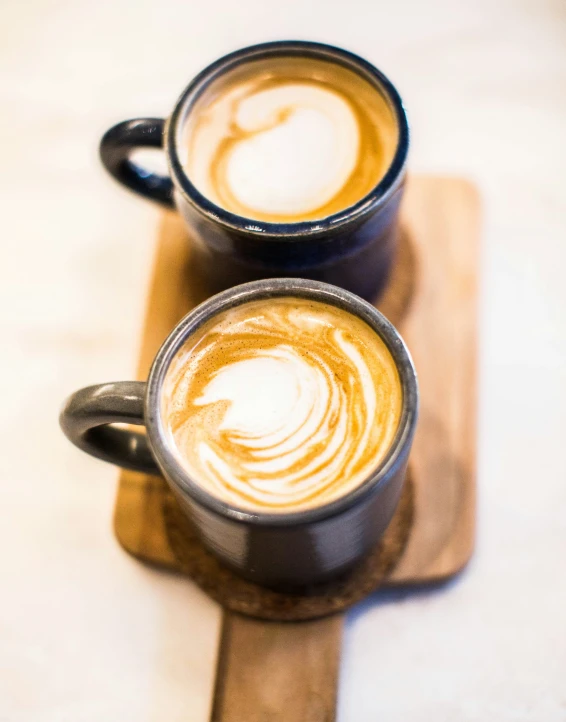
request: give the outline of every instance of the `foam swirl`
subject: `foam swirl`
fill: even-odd
[[[203,194],[227,210],[250,219],[289,222],[326,217],[353,204],[368,194],[379,181],[391,163],[397,142],[397,128],[391,112],[380,93],[362,77],[335,63],[304,58],[281,58],[249,65],[225,76],[207,91],[191,112],[186,127],[185,139],[188,146],[187,172],[192,181]]]
[[[288,83],[272,87],[258,88],[235,104],[231,121],[232,139],[217,148],[213,182],[226,202],[262,215],[283,215],[308,214],[329,203],[342,189],[358,164],[359,142],[359,129],[355,112],[342,96],[331,89],[312,83]],[[270,172],[269,182],[265,182],[265,168]]]
[[[331,501],[361,484],[379,463],[390,446],[399,422],[401,403],[400,381],[393,360],[381,339],[362,320],[332,306],[306,300],[288,298],[253,302],[221,314],[193,336],[175,359],[166,378],[163,412],[180,459],[194,478],[212,494],[242,508],[281,511],[305,509]]]

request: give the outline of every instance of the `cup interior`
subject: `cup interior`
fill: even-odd
[[[416,376],[410,355],[397,331],[383,315],[368,303],[348,291],[323,283],[301,279],[269,279],[241,285],[210,298],[185,316],[164,343],[154,361],[148,381],[146,403],[146,422],[152,449],[161,467],[171,482],[203,506],[222,515],[241,521],[245,519],[254,523],[278,526],[287,524],[310,523],[314,520],[326,518],[340,512],[358,500],[395,472],[401,462],[403,452],[413,435],[418,409],[418,393]],[[245,511],[210,495],[188,473],[179,460],[168,434],[162,412],[162,393],[169,366],[189,337],[218,314],[229,309],[252,301],[272,298],[281,296],[302,297],[335,306],[357,316],[368,324],[385,343],[396,365],[402,389],[402,411],[396,434],[387,455],[366,481],[352,491],[330,503],[302,511],[275,513]]]
[[[171,173],[184,197],[201,212],[214,218],[216,222],[232,227],[261,231],[265,235],[284,235],[291,237],[313,230],[318,232],[364,213],[387,198],[395,190],[404,170],[408,148],[408,124],[401,99],[394,86],[379,70],[363,59],[345,50],[317,43],[293,41],[284,41],[254,46],[237,51],[220,59],[201,72],[182,94],[168,124],[166,141]],[[336,67],[345,78],[349,76],[373,92],[380,103],[384,126],[392,128],[388,142],[391,146],[391,152],[387,151],[387,164],[376,185],[361,199],[321,219],[288,222],[249,218],[227,210],[201,192],[202,186],[193,181],[187,169],[187,140],[193,118],[228,86],[249,75],[255,67],[276,67],[284,59],[299,78],[302,64]]]

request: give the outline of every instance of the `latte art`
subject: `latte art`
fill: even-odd
[[[210,90],[189,116],[186,133],[188,148],[187,172],[192,181],[203,194],[227,210],[252,219],[289,222],[326,217],[353,204],[370,192],[387,170],[392,160],[397,140],[397,130],[390,110],[377,90],[361,77],[335,63],[304,58],[281,58],[276,61],[250,63],[250,68],[238,70],[234,79],[224,78],[222,87]]]
[[[262,214],[305,215],[328,203],[340,192],[357,165],[360,141],[355,113],[344,99],[333,91],[312,83],[287,83],[262,89],[250,87],[246,96],[234,104],[234,113],[230,120],[232,128],[232,140],[217,151],[217,162],[214,168],[213,183],[228,203]],[[270,182],[266,184],[264,180],[266,167],[270,169]]]
[[[400,419],[401,393],[399,377],[392,357],[380,337],[360,319],[333,306],[298,298],[281,298],[251,302],[221,313],[192,336],[174,360],[165,379],[162,412],[179,460],[196,482],[213,495],[241,508],[275,512],[306,509],[333,501],[357,487],[372,474],[391,446]]]

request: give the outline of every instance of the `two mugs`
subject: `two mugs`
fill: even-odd
[[[366,61],[344,50],[315,43],[286,41],[253,46],[228,55],[203,70],[183,92],[169,119],[137,119],[115,125],[101,140],[101,158],[108,171],[127,188],[182,213],[192,238],[194,266],[210,298],[188,314],[171,333],[155,358],[147,382],[116,382],[81,389],[69,398],[61,414],[61,427],[72,442],[94,456],[143,473],[162,473],[206,545],[221,560],[249,580],[272,587],[302,587],[343,574],[369,552],[387,528],[399,500],[418,413],[418,386],[410,355],[396,329],[370,304],[385,286],[395,256],[399,206],[403,190],[408,146],[408,125],[400,97],[386,77]],[[170,175],[154,174],[135,163],[133,153],[144,146],[164,149]],[[137,433],[124,425],[144,425],[146,433]]]

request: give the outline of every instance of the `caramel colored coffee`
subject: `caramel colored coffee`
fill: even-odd
[[[213,82],[190,111],[184,133],[187,154],[186,171],[191,181],[204,196],[226,210],[243,217],[262,221],[291,223],[325,218],[357,203],[377,185],[391,165],[398,141],[398,128],[391,108],[378,89],[360,75],[335,62],[311,58],[281,57],[274,59],[253,61],[238,67]]]
[[[162,417],[179,461],[195,482],[215,497],[242,509],[265,512],[291,512],[313,508],[343,497],[368,479],[389,451],[400,421],[402,398],[400,380],[394,360],[382,339],[360,318],[334,306],[294,296],[249,302],[218,314],[194,333],[180,350],[168,370],[163,389]]]

